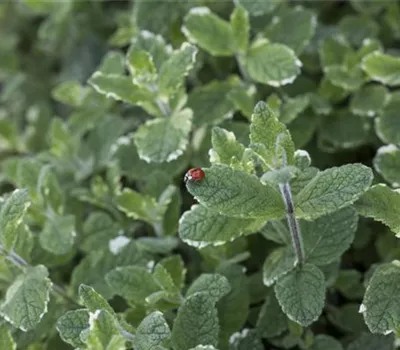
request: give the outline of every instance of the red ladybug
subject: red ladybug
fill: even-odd
[[[204,171],[200,168],[193,168],[188,170],[184,177],[184,181],[185,183],[190,182],[201,182],[205,175]]]

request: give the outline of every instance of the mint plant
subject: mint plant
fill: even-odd
[[[279,349],[392,350],[398,347],[399,309],[400,162],[398,110],[400,10],[399,3],[356,0],[341,2],[236,1],[158,2],[142,0],[113,2],[20,0],[0,3],[0,306],[0,341],[2,349],[183,350],[246,350]]]

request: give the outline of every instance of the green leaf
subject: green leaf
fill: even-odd
[[[377,114],[380,113],[389,98],[389,94],[387,89],[381,85],[367,85],[356,91],[351,100],[350,104],[350,108],[351,112],[357,115],[364,116],[373,117]]]
[[[227,94],[228,98],[234,105],[246,118],[250,119],[253,111],[255,90],[254,85],[249,85],[251,86],[247,88],[240,86],[234,88]]]
[[[124,57],[121,51],[109,51],[103,58],[100,65],[97,70],[104,74],[115,74],[119,75],[124,73]]]
[[[234,133],[219,127],[213,127],[212,132],[212,141],[213,149],[211,158],[213,159],[212,163],[221,163],[230,165],[233,157],[234,157],[240,160],[242,158],[245,148],[242,144],[237,141]]]
[[[389,182],[393,187],[400,187],[400,149],[394,145],[387,145],[379,148],[374,158],[373,162],[375,170],[379,172],[385,180]]]
[[[310,103],[310,98],[308,94],[302,94],[304,95],[299,95],[293,98],[289,98],[285,100],[284,104],[282,105],[279,119],[282,123],[289,124],[294,120],[302,113],[306,110]]]
[[[18,276],[8,289],[4,299],[0,306],[0,314],[15,327],[25,331],[35,328],[47,311],[47,307],[50,297],[50,291],[52,283],[48,277],[48,271],[42,264],[34,267],[28,267],[25,272]]]
[[[334,338],[330,336],[323,334],[318,334],[313,340],[312,346],[308,349],[311,350],[343,350],[343,348],[340,342]]]
[[[256,350],[263,350],[264,346],[262,342],[259,338],[255,331],[250,329],[245,328],[240,332],[235,333],[231,336],[229,344],[229,350],[245,350],[249,349]]]
[[[135,349],[140,350],[153,350],[157,349],[157,346],[162,346],[165,342],[170,336],[170,329],[161,312],[155,311],[145,317],[137,328],[135,332],[135,337],[134,341]]]
[[[168,293],[172,300],[173,299],[175,298],[178,299],[180,295],[179,296],[180,291],[178,287],[176,286],[172,277],[162,264],[158,263],[155,267],[153,273],[153,277],[155,281],[160,287],[163,290]]]
[[[144,107],[150,114],[158,115],[158,107],[152,103],[153,95],[151,91],[134,83],[129,77],[115,74],[105,74],[97,70],[91,77],[88,82],[97,92],[115,100],[124,102]]]
[[[311,40],[314,35],[317,24],[317,20],[316,16],[312,11],[303,9],[299,7],[295,7],[290,9],[286,9],[283,13],[276,16],[266,30],[266,37],[273,42],[283,43],[294,50],[296,54],[300,54]]]
[[[219,323],[220,327],[219,338],[219,343],[221,348],[227,347],[232,333],[239,331],[245,324],[249,313],[250,297],[248,287],[247,278],[243,266],[235,264],[226,264],[219,267],[216,272],[225,276],[228,280],[232,290],[220,300],[217,304]]]
[[[154,162],[156,163],[169,162],[176,159],[183,154],[188,143],[188,137],[191,130],[192,122],[192,111],[187,108],[176,113],[169,118],[159,118],[147,121],[147,122],[139,127],[135,134],[134,140],[140,157],[142,159],[149,163]]]
[[[245,54],[248,46],[249,38],[250,27],[249,18],[249,14],[244,7],[240,6],[240,4],[236,4],[236,6],[232,13],[230,17],[230,21],[232,29],[233,37],[234,49],[236,53]]]
[[[340,21],[338,25],[339,30],[348,40],[351,43],[355,46],[361,46],[365,38],[372,38],[376,37],[380,29],[377,23],[370,18],[366,16],[361,16],[349,15],[343,17]]]
[[[147,222],[151,224],[155,222],[160,221],[162,217],[162,209],[159,205],[154,198],[144,195],[129,188],[124,188],[122,192],[116,196],[116,203],[119,209],[124,212],[127,216],[138,220],[142,220]]]
[[[61,339],[74,347],[83,347],[84,344],[80,337],[81,332],[89,327],[89,312],[85,309],[80,309],[76,310],[72,310],[68,311],[62,316],[57,320],[56,327]]]
[[[4,248],[8,249],[12,248],[16,240],[17,236],[17,229],[22,222],[25,214],[30,206],[30,202],[28,198],[28,191],[25,189],[16,189],[6,200],[1,207],[0,214],[0,234],[1,242]]]
[[[399,132],[400,128],[400,124],[398,116],[398,113],[400,105],[400,92],[395,92],[391,94],[391,97],[388,103],[379,117],[375,119],[375,127],[376,133],[380,139],[386,143],[396,144],[400,144],[400,134]]]
[[[263,102],[259,102],[255,107],[250,128],[250,136],[251,144],[256,148],[256,152],[262,156],[267,165],[273,166],[276,165],[281,165],[277,148],[281,147],[285,150],[286,156],[286,164],[282,165],[293,164],[293,160],[295,148],[289,132],[284,124],[278,121],[272,110]]]
[[[272,288],[268,290],[265,299],[265,301],[261,309],[257,320],[257,324],[256,328],[259,335],[264,338],[270,338],[278,336],[288,329],[288,320],[286,316],[283,312],[277,300],[274,292]]]
[[[331,66],[339,65],[339,66],[343,64],[346,57],[352,50],[348,42],[341,36],[330,36],[325,38],[320,45],[319,51],[319,55],[322,66],[324,68]]]
[[[111,306],[108,303],[105,298],[98,293],[90,286],[83,284],[79,285],[79,296],[82,303],[90,312],[94,312],[98,309],[103,309],[108,311],[112,315],[116,314],[115,313]]]
[[[89,328],[86,329],[81,333],[80,338],[86,343],[88,350],[106,350],[110,349],[115,350],[125,350],[125,340],[120,333],[119,325],[115,317],[107,311],[102,309],[99,309],[94,312],[89,312]]]
[[[211,210],[216,211],[228,216],[247,218],[254,218],[261,217],[266,220],[279,217],[283,215],[283,202],[277,189],[268,184],[263,186],[256,177],[239,170],[235,170],[225,165],[213,165],[212,167],[203,169],[205,176],[201,183],[191,182],[187,182],[187,187],[190,193],[203,205]]]
[[[319,133],[319,144],[322,149],[328,151],[339,149],[350,149],[361,146],[369,142],[372,128],[370,120],[361,116],[352,114],[346,109],[339,109],[327,116]],[[346,128],[342,127],[346,124]]]
[[[337,65],[327,66],[324,70],[326,78],[335,86],[342,88],[348,91],[355,91],[359,89],[364,83],[364,75],[361,69],[357,67],[353,68],[348,68],[343,66]]]
[[[217,350],[214,346],[210,345],[199,345],[194,348],[189,349],[191,350]]]
[[[362,298],[364,294],[365,289],[361,282],[362,282],[363,275],[357,270],[351,269],[344,270],[340,270],[335,282],[335,287],[342,295],[348,299],[353,300],[358,300]]]
[[[364,57],[362,61],[362,68],[368,75],[372,80],[377,81],[389,86],[396,86],[400,85],[400,78],[398,72],[400,69],[400,58],[386,54],[381,52],[375,51]]]
[[[263,282],[267,287],[272,285],[283,276],[289,272],[295,267],[297,262],[292,247],[281,247],[272,251],[267,257],[264,263],[263,268]]]
[[[177,316],[175,320],[171,338],[174,349],[179,350],[186,350],[201,344],[207,344],[216,347],[218,343],[218,337],[219,329],[217,309],[215,307],[214,300],[209,297],[208,293],[203,293],[196,293],[188,297],[179,308]]]
[[[317,265],[325,265],[340,259],[341,255],[349,248],[354,239],[358,221],[358,216],[356,210],[351,207],[347,207],[330,214],[320,217],[314,221],[302,221],[301,225],[305,254],[307,262]]]
[[[295,198],[296,214],[299,218],[303,218],[307,220],[312,220],[317,218],[322,215],[334,212],[355,202],[369,187],[372,181],[373,174],[370,168],[360,164],[348,164],[340,167],[333,167],[318,173],[299,193]]]
[[[376,2],[370,2],[363,0],[351,0],[350,2],[352,7],[357,11],[364,14],[374,15],[380,12],[385,5],[384,3]]]
[[[239,81],[236,79],[228,79],[230,80],[222,81],[214,80],[193,90],[189,95],[188,99],[187,106],[193,110],[194,118],[194,125],[199,126],[206,124],[217,124],[224,120],[232,117],[234,110],[234,106],[230,99],[226,97],[236,86]]]
[[[186,298],[197,293],[203,293],[207,294],[209,299],[215,303],[231,291],[231,288],[228,280],[225,276],[218,274],[207,274],[203,273],[193,282],[189,288],[186,293]]]
[[[373,185],[355,204],[355,207],[361,215],[372,218],[377,221],[381,222],[388,226],[400,238],[400,193],[391,189],[387,186],[383,184]]]
[[[147,30],[141,30],[137,36],[132,41],[132,49],[145,51],[149,53],[154,63],[155,68],[159,71],[163,63],[167,60],[169,56],[172,52],[172,47],[166,44],[164,39],[161,35],[157,35]]]
[[[377,349],[382,350],[392,350],[393,348],[394,339],[393,335],[391,335],[383,336],[385,335],[367,333],[363,333],[360,337],[348,345],[347,350],[373,350]]]
[[[184,33],[188,40],[215,56],[229,56],[233,54],[234,42],[233,32],[230,24],[211,12],[211,10],[207,7],[193,7],[189,12],[184,19],[184,24],[181,31]]]
[[[242,0],[238,0],[237,2],[242,6],[253,16],[259,16],[270,13],[281,3],[281,0],[269,1],[262,1]]]
[[[76,106],[80,106],[85,97],[87,93],[87,89],[81,86],[79,82],[74,80],[69,80],[64,82],[63,82],[55,87],[52,91],[52,97],[61,102],[69,105]]]
[[[193,205],[190,211],[184,212],[179,221],[179,236],[188,245],[200,248],[210,245],[217,246],[232,241],[245,234],[255,232],[264,224],[264,220],[260,219],[238,218],[226,216],[200,205]]]
[[[306,264],[293,270],[278,280],[274,287],[277,299],[285,314],[292,320],[305,327],[316,321],[321,314],[324,306],[325,298],[325,280],[322,271],[312,264]]]
[[[396,331],[400,326],[400,299],[398,291],[400,280],[400,268],[399,261],[396,260],[391,263],[379,266],[374,272],[370,280],[364,296],[363,303],[360,308],[360,312],[362,312],[366,323],[371,332],[376,333],[388,334],[392,331]]]
[[[73,247],[75,240],[76,235],[75,226],[75,216],[73,215],[62,216],[54,214],[51,218],[50,216],[46,221],[42,231],[40,234],[39,239],[41,246],[47,251],[53,254],[58,255],[63,255],[69,253]]]
[[[128,67],[130,73],[134,81],[138,83],[138,85],[145,84],[154,83],[157,78],[156,69],[154,65],[153,60],[150,54],[146,51],[136,49],[135,45],[131,45],[127,53],[126,58],[126,63]]]
[[[196,47],[185,42],[181,45],[180,49],[176,50],[170,57],[167,61],[165,61],[161,67],[159,75],[159,86],[160,92],[166,95],[173,94],[177,92],[183,86],[184,82],[184,77],[187,76],[190,71],[193,67],[195,62],[197,51]]]
[[[146,297],[159,290],[159,288],[150,272],[146,268],[135,266],[121,266],[123,267],[118,267],[106,274],[105,279],[115,294],[119,295],[132,302],[139,304],[144,304]]]
[[[340,330],[350,333],[354,333],[359,334],[365,331],[367,331],[367,327],[363,318],[362,314],[359,313],[360,304],[358,303],[348,303],[338,308],[334,308],[330,310],[327,316],[328,320],[336,327]]]
[[[180,289],[184,286],[186,271],[182,257],[179,255],[171,255],[161,260],[159,263],[160,264],[167,270],[176,286]]]
[[[300,73],[300,68],[302,65],[292,50],[283,44],[274,44],[263,41],[254,44],[249,48],[246,59],[246,64],[247,72],[254,81],[272,86],[277,87],[292,83]]]
[[[0,347],[3,349],[11,350],[15,350],[17,349],[17,345],[14,340],[9,329],[7,325],[4,324],[0,326]]]

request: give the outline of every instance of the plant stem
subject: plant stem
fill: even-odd
[[[302,236],[299,223],[295,215],[294,205],[291,192],[290,183],[283,183],[279,185],[280,191],[285,204],[286,212],[286,216],[292,241],[293,246],[299,265],[303,264],[305,259]]]
[[[7,252],[1,244],[0,246],[0,255],[4,256],[4,257],[14,265],[19,268],[23,269],[30,266],[25,260],[13,251]],[[73,305],[78,306],[80,306],[79,303],[69,296],[62,287],[58,285],[53,282],[52,285],[52,290],[53,294],[54,294],[61,297]]]

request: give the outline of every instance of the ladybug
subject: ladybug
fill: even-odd
[[[193,168],[188,170],[184,177],[184,181],[185,183],[190,182],[201,182],[205,175],[204,171],[200,168]]]

